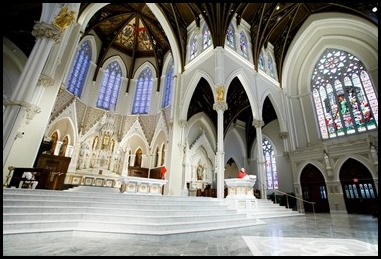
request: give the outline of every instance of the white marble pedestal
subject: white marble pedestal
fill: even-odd
[[[229,206],[229,207],[237,209],[238,213],[245,213],[251,210],[253,210],[257,207],[256,198],[254,195],[253,187],[256,181],[256,176],[251,176],[250,178],[244,179],[239,178],[225,179],[225,183],[228,189],[228,194],[226,197],[225,201]]]

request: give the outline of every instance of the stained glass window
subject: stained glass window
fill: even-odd
[[[120,64],[116,61],[112,61],[106,68],[104,72],[102,82],[98,96],[97,103],[97,107],[102,108],[107,110],[114,109],[115,111],[119,91],[121,84],[121,76],[122,74]]]
[[[151,95],[153,84],[152,70],[148,67],[141,72],[141,73],[138,79],[133,106],[132,114],[148,114],[150,106],[151,99]]]
[[[323,139],[327,139],[377,129],[378,125],[378,100],[368,74],[361,61],[351,54],[342,50],[334,49],[327,49],[322,55],[317,63],[313,72],[311,83],[311,89],[312,93],[321,135]]]
[[[192,60],[196,57],[197,53],[197,36],[194,36],[194,37],[191,43],[190,56],[190,60]]]
[[[268,54],[268,58],[267,62],[268,68],[268,73],[271,77],[275,78],[275,69],[273,60],[270,54]]]
[[[259,68],[264,71],[265,71],[265,62],[264,58],[263,51],[261,51],[259,56],[259,60],[258,65],[259,63]]]
[[[241,55],[245,57],[246,58],[248,58],[248,54],[247,39],[245,34],[242,30],[240,33],[240,43]]]
[[[168,106],[170,104],[172,87],[173,81],[173,72],[174,74],[173,60],[171,60],[170,64],[167,69],[167,73],[166,76],[164,93],[162,105],[162,108],[164,108]]]
[[[73,65],[71,70],[66,84],[67,86],[67,90],[72,93],[76,96],[80,97],[83,89],[84,84],[88,71],[91,59],[90,45],[90,41],[84,41],[81,45],[80,49],[77,51]]]
[[[211,47],[211,34],[209,29],[206,23],[203,28],[203,37],[202,35],[203,41],[203,50],[207,49],[210,45]]]
[[[234,49],[235,49],[235,31],[232,23],[230,23],[230,24],[227,31],[226,36],[226,44]]]
[[[267,189],[277,189],[279,188],[278,183],[278,177],[276,165],[275,154],[273,147],[270,141],[266,138],[264,138],[262,143],[264,159],[265,159],[265,172],[267,185]]]

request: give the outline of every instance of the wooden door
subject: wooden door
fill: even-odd
[[[378,208],[377,199],[377,194],[372,176],[368,169],[361,163],[356,160],[352,159],[348,159],[343,165],[340,170],[340,180],[342,185],[347,212],[351,214],[371,214]]]
[[[315,202],[314,208],[310,203],[304,202],[304,208],[305,212],[326,213],[330,212],[329,202],[328,201],[327,190],[324,178],[319,169],[309,163],[303,170],[301,176],[301,184],[303,196],[303,199],[310,202]]]

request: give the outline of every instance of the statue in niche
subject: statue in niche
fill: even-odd
[[[110,135],[107,131],[103,138],[102,147],[102,149],[107,149],[109,145],[110,141]]]
[[[203,180],[203,166],[200,164],[198,164],[197,169],[197,180]]]

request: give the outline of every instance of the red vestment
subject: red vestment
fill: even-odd
[[[238,178],[244,178],[247,174],[245,172],[241,171],[239,171],[238,174]]]

